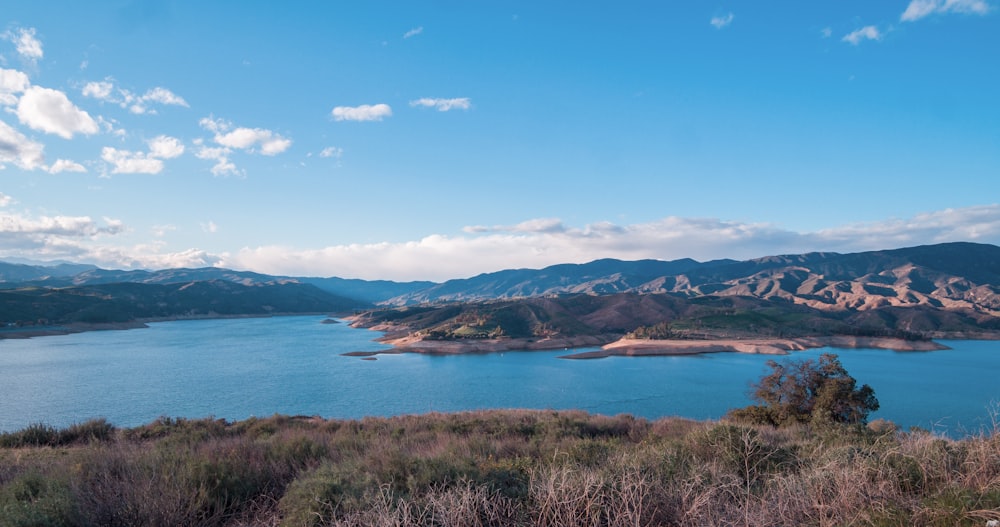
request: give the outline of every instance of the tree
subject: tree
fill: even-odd
[[[871,412],[878,410],[879,404],[871,387],[866,384],[857,389],[856,380],[843,368],[836,354],[822,354],[817,363],[812,360],[779,362],[769,360],[767,364],[772,371],[754,384],[752,397],[761,404],[733,410],[728,415],[735,419],[777,425],[812,422],[817,423],[864,423]]]

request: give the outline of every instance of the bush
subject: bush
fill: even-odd
[[[57,527],[73,525],[72,519],[76,516],[68,485],[63,481],[35,473],[28,473],[17,478],[0,488],[0,527]]]
[[[769,360],[767,364],[773,371],[755,384],[752,397],[761,404],[731,411],[728,415],[733,419],[747,421],[759,424],[782,425],[801,423],[865,423],[869,414],[880,407],[872,388],[867,385],[857,388],[856,380],[848,374],[834,354],[822,354],[817,363],[811,360],[778,362]]]

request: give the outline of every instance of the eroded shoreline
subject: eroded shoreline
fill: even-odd
[[[534,351],[569,350],[599,346],[599,350],[571,352],[558,358],[571,359],[594,359],[615,356],[670,356],[728,352],[777,355],[785,355],[792,352],[825,347],[847,349],[862,348],[881,349],[906,352],[946,350],[951,348],[933,340],[908,340],[899,338],[838,335],[788,338],[736,338],[702,339],[650,340],[620,338],[614,335],[593,335],[572,337],[445,340],[425,339],[418,334],[402,332],[398,327],[374,326],[367,329],[387,332],[376,341],[392,346],[387,350],[350,352],[343,355],[369,358],[382,354],[415,353],[449,355],[490,353],[508,351]],[[941,335],[937,338],[978,338],[999,339],[1000,335]]]

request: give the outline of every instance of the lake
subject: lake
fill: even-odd
[[[719,419],[728,409],[749,404],[749,384],[767,371],[766,361],[780,357],[728,353],[675,357],[613,357],[595,360],[559,360],[564,351],[445,356],[409,354],[381,355],[374,361],[340,355],[345,352],[379,350],[387,347],[372,340],[380,334],[339,324],[322,324],[323,316],[177,321],[150,324],[148,329],[92,332],[21,340],[0,340],[0,431],[13,431],[39,421],[59,427],[101,416],[119,426],[136,426],[163,416],[196,418],[210,416],[232,420],[278,413],[344,418],[495,408],[576,409],[603,414],[628,413],[649,418],[668,416]],[[794,353],[793,358],[815,358],[824,352],[836,352],[851,375],[874,388],[882,409],[871,417],[888,419],[906,428],[917,426],[957,436],[991,426],[991,412],[1000,400],[1000,341],[944,341],[952,350],[929,352],[818,349]]]

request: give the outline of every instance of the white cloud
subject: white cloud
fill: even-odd
[[[511,226],[469,227],[462,236],[432,234],[416,240],[393,243],[348,244],[309,249],[274,245],[245,248],[235,253],[212,253],[195,248],[165,253],[163,240],[134,246],[115,245],[112,236],[127,231],[125,224],[116,220],[93,221],[90,217],[45,216],[39,217],[0,213],[0,256],[19,256],[40,259],[71,259],[116,268],[148,268],[217,266],[290,276],[336,276],[352,278],[409,280],[416,279],[444,280],[511,268],[538,268],[560,263],[582,263],[601,258],[669,260],[688,257],[703,261],[719,258],[746,259],[778,254],[795,254],[813,251],[857,252],[953,241],[1000,244],[1000,204],[927,212],[907,218],[838,226],[813,232],[797,232],[769,224],[728,221],[715,218],[691,218],[669,217],[646,223],[622,225],[602,221],[578,227],[567,225],[557,218],[532,219]],[[175,228],[169,225],[152,228],[156,238]],[[219,229],[212,221],[199,224],[208,233]],[[0,193],[0,207],[8,203]]]
[[[11,197],[2,193],[0,193],[0,207],[5,207],[13,203],[15,201]]]
[[[35,218],[21,214],[0,214],[0,240],[6,242],[21,240],[17,245],[26,245],[37,244],[42,237],[49,236],[80,238],[90,238],[102,235],[114,235],[122,232],[126,229],[120,221],[104,218],[104,226],[87,216],[42,216]]]
[[[269,156],[273,156],[284,152],[291,146],[292,141],[270,130],[265,129],[240,127],[233,129],[231,123],[221,119],[203,118],[198,122],[202,128],[215,133],[213,140],[218,144],[231,149],[244,150]]]
[[[422,33],[424,29],[423,26],[419,26],[410,30],[403,34],[403,39],[407,39],[420,34]]]
[[[55,174],[63,172],[87,172],[86,168],[82,165],[71,160],[57,159],[49,169],[50,174]]]
[[[43,152],[44,148],[42,144],[32,141],[3,121],[0,121],[0,169],[3,163],[11,163],[25,170],[33,170],[44,167],[45,160]]]
[[[4,37],[15,44],[17,53],[26,60],[33,62],[43,58],[43,51],[41,42],[35,37],[36,33],[35,28],[19,28],[13,31],[8,31],[4,33]]]
[[[383,118],[392,116],[392,111],[390,106],[386,104],[382,104],[368,105],[367,104],[354,107],[341,106],[335,107],[332,111],[332,115],[335,121],[381,121]]]
[[[183,154],[185,148],[181,141],[175,138],[164,135],[160,135],[152,139],[147,142],[150,150],[148,156],[163,159],[170,159],[175,158]]]
[[[162,240],[131,246],[115,245],[116,236],[129,230],[122,221],[105,217],[98,221],[88,216],[36,216],[26,213],[0,213],[0,257],[22,257],[43,260],[61,259],[91,263],[108,268],[158,268],[203,267],[217,264],[220,258],[195,248],[172,252],[163,252],[165,244]],[[154,233],[175,230],[172,225],[154,227]]]
[[[829,38],[831,37],[833,32],[832,28],[828,27],[821,29],[820,33],[823,38]]]
[[[212,221],[208,221],[200,224],[203,232],[213,234],[217,232],[218,228],[217,224]]]
[[[200,159],[211,160],[216,162],[211,169],[211,173],[215,176],[235,176],[244,175],[237,168],[235,164],[230,161],[229,157],[231,153],[230,149],[223,147],[214,148],[212,147],[201,146],[195,155]]]
[[[469,98],[453,98],[449,99],[437,98],[423,98],[411,101],[409,106],[416,107],[418,106],[435,108],[439,111],[448,111],[454,109],[468,110],[471,106],[471,102]]]
[[[28,76],[24,73],[17,70],[0,68],[0,105],[4,105],[9,106],[17,103],[17,98],[15,94],[22,93],[28,88],[30,84]]]
[[[168,89],[161,87],[156,87],[149,90],[144,94],[140,96],[126,89],[115,86],[112,78],[107,78],[102,81],[90,81],[82,89],[82,95],[114,104],[126,109],[135,114],[155,114],[156,110],[149,107],[149,103],[189,107],[188,102]]]
[[[323,158],[332,158],[341,159],[344,152],[342,148],[336,147],[330,146],[332,147],[327,147],[322,150],[319,155]]]
[[[988,13],[991,9],[988,3],[984,0],[912,0],[908,5],[906,9],[900,17],[900,21],[915,21],[933,14],[944,14],[951,13],[984,15]]]
[[[840,226],[814,232],[796,232],[773,225],[727,221],[713,218],[688,218],[670,217],[648,223],[624,225],[603,222],[577,227],[570,227],[553,218],[530,220],[509,227],[468,227],[464,236],[430,235],[418,240],[396,243],[351,244],[312,249],[272,246],[246,248],[232,255],[220,255],[219,266],[296,276],[332,276],[403,280],[420,279],[443,280],[510,268],[538,268],[560,263],[580,263],[608,257],[632,260],[648,258],[668,260],[689,257],[704,261],[719,258],[745,259],[778,254],[791,254],[815,251],[855,252],[954,241],[1000,243],[1000,204],[921,213],[911,218]]]
[[[144,94],[140,99],[145,102],[155,102],[160,104],[181,106],[186,107],[190,107],[184,99],[165,88],[161,87],[155,87]]]
[[[112,147],[103,147],[101,158],[106,162],[113,166],[112,173],[121,174],[158,174],[164,169],[164,164],[162,160],[151,156],[150,154],[117,149]]]
[[[31,85],[21,96],[17,106],[16,113],[20,121],[33,129],[57,135],[66,139],[71,139],[77,133],[90,135],[98,132],[98,126],[88,113],[76,107],[61,91]]]
[[[844,36],[841,40],[856,46],[865,40],[880,40],[883,36],[877,28],[877,27],[869,25],[856,30]]]
[[[86,84],[82,90],[82,94],[85,96],[95,98],[102,100],[112,100],[112,96],[114,89],[113,83],[106,81],[93,81]]]
[[[231,123],[222,119],[216,119],[212,117],[206,117],[199,120],[199,125],[204,129],[214,133],[224,132],[232,127]]]
[[[716,16],[710,19],[710,24],[717,29],[721,29],[728,26],[733,22],[734,18],[734,14],[730,12],[725,15],[721,16]]]
[[[159,174],[164,168],[163,160],[176,158],[184,153],[185,147],[177,138],[161,135],[147,141],[149,151],[144,153],[118,149],[111,147],[102,148],[102,159],[113,166],[111,173],[118,174]]]
[[[245,150],[250,150],[256,145],[260,145],[260,153],[267,155],[275,155],[285,151],[291,145],[291,141],[280,136],[269,130],[256,128],[252,129],[248,128],[238,128],[225,134],[217,134],[214,139],[216,143],[227,147]]]

